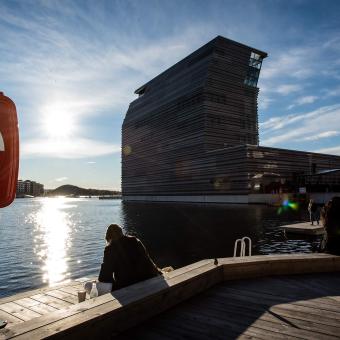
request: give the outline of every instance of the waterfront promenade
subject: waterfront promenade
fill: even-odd
[[[118,339],[188,339],[233,339],[237,338],[252,339],[316,339],[314,340],[340,338],[340,295],[339,291],[340,279],[340,273],[310,274],[282,276],[224,282],[139,326],[122,334]]]
[[[139,335],[146,339],[165,338],[237,338],[283,338],[330,339],[339,338],[340,330],[340,295],[338,288],[340,281],[340,257],[324,254],[290,254],[218,259],[217,263],[213,259],[200,261],[167,274],[163,277],[157,277],[81,303],[74,304],[76,291],[81,287],[81,283],[76,281],[52,289],[48,288],[39,292],[30,292],[0,300],[0,310],[9,303],[22,306],[24,298],[27,303],[25,308],[34,311],[31,299],[49,305],[57,310],[23,320],[23,314],[12,315],[22,320],[18,323],[13,322],[0,332],[0,338],[6,339],[67,338],[111,338],[116,336],[127,339]],[[64,301],[65,307],[50,304],[57,301]],[[68,302],[67,294],[73,296]]]

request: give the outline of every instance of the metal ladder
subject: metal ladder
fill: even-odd
[[[240,257],[249,256],[251,256],[252,242],[250,238],[245,236],[241,239],[237,239],[235,242],[234,249],[234,253],[233,257],[237,257],[238,244],[240,243]],[[249,250],[248,251],[248,255],[246,255],[246,241],[248,241]]]

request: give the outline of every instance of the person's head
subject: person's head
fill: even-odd
[[[108,244],[112,242],[113,241],[117,240],[123,236],[123,231],[121,227],[119,225],[115,224],[112,224],[108,226],[106,233],[105,238]]]

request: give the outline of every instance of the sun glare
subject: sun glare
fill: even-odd
[[[61,138],[70,137],[75,130],[75,123],[73,114],[66,109],[63,105],[52,105],[47,107],[46,111],[44,113],[43,124],[43,128],[48,137],[57,138]]]
[[[59,197],[57,198],[46,198],[41,201],[42,205],[40,210],[32,216],[35,222],[35,228],[34,251],[43,263],[42,269],[43,273],[43,281],[53,284],[67,279],[68,273],[67,257],[68,251],[71,246],[70,231],[71,233],[72,224],[67,209],[71,207],[63,197]]]

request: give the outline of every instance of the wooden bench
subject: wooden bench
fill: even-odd
[[[312,273],[340,271],[340,257],[324,254],[295,254],[293,255],[278,255],[256,256],[240,258],[226,258],[218,259],[218,265],[214,264],[214,260],[204,260],[171,272],[162,277],[154,278],[102,296],[60,309],[24,322],[11,325],[0,331],[0,338],[5,339],[16,338],[20,339],[55,338],[108,338],[134,326],[205,290],[222,281],[255,277],[304,273]]]

